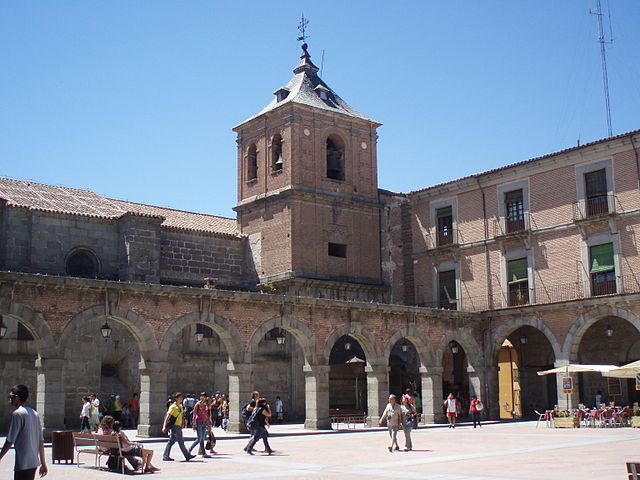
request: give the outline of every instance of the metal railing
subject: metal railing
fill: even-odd
[[[623,211],[617,196],[613,194],[595,196],[581,200],[573,204],[573,217],[574,221],[585,220],[591,218],[595,218],[606,215]]]

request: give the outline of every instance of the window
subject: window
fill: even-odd
[[[277,172],[283,170],[282,145],[283,141],[281,135],[275,135],[272,140],[271,157],[271,172]]]
[[[593,296],[602,295],[613,294],[617,292],[613,247],[613,243],[607,243],[590,247],[590,266],[591,290]]]
[[[506,233],[510,233],[519,232],[525,230],[525,223],[523,193],[522,189],[505,192],[505,207],[506,219],[505,226]]]
[[[592,217],[608,213],[608,192],[606,170],[605,168],[590,172],[584,174],[585,182],[586,206],[586,213],[587,217]]]
[[[66,271],[68,275],[78,277],[95,277],[98,272],[98,262],[96,257],[92,253],[87,250],[75,250],[68,258],[66,264]]]
[[[327,169],[326,176],[331,179],[338,180],[345,180],[344,167],[344,148],[339,140],[333,137],[328,137],[326,143],[326,149]]]
[[[528,270],[527,258],[522,258],[520,259],[512,260],[507,262],[508,290],[508,302],[509,306],[523,305],[529,303],[529,293]]]
[[[343,244],[332,243],[328,243],[328,255],[334,257],[346,258],[347,246]]]
[[[457,310],[456,280],[455,270],[438,272],[439,302],[438,307],[444,309],[453,310]]]
[[[449,245],[453,244],[453,223],[452,206],[436,209],[437,225],[437,242],[438,246]]]
[[[247,168],[247,181],[249,181],[257,179],[257,171],[258,167],[257,162],[257,148],[255,144],[254,144],[249,147],[247,154],[246,160]]]

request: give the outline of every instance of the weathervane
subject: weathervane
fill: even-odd
[[[309,22],[308,21],[304,16],[304,14],[302,14],[301,20],[298,26],[298,29],[301,35],[297,37],[297,40],[306,43],[306,39],[310,37],[306,35],[306,29]]]

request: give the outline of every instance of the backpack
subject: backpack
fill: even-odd
[[[242,416],[244,416],[246,420],[247,419],[252,416],[252,412],[249,411],[248,408],[249,407],[251,402],[250,402],[245,405],[244,406],[241,411]]]
[[[258,426],[258,420],[257,415],[262,412],[260,411],[262,410],[257,407],[256,406],[251,414],[246,424],[248,429],[253,429],[254,426]]]

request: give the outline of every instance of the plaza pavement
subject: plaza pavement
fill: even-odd
[[[187,479],[309,479],[383,479],[387,478],[455,480],[513,480],[584,479],[610,480],[626,478],[625,461],[640,461],[640,429],[625,428],[551,429],[541,424],[538,429],[535,422],[489,423],[477,429],[464,425],[452,430],[439,425],[422,427],[412,433],[414,448],[412,452],[387,452],[388,434],[384,429],[345,430],[330,432],[305,431],[300,425],[271,426],[270,444],[277,452],[271,456],[261,453],[251,457],[242,451],[248,437],[244,435],[225,434],[219,429],[214,429],[218,439],[216,451],[220,453],[209,459],[198,458],[185,463],[176,444],[171,452],[175,462],[161,461],[165,439],[145,439],[145,446],[154,450],[154,463],[163,470],[152,475],[158,479],[182,480]],[[83,454],[81,466],[49,463],[49,478],[69,480],[117,479],[121,474],[97,470],[93,465],[93,456]],[[0,479],[12,478],[14,455],[12,450],[0,463]],[[193,439],[193,430],[185,430],[186,436]],[[403,448],[404,437],[400,432],[399,441]],[[51,449],[47,447],[46,454],[50,460]],[[262,449],[261,441],[256,448]]]

